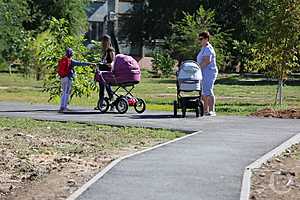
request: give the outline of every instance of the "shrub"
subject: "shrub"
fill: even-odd
[[[174,73],[174,67],[176,63],[174,59],[172,59],[168,53],[165,53],[161,51],[155,51],[153,56],[152,65],[153,72],[157,75],[160,75],[164,77],[168,77]]]

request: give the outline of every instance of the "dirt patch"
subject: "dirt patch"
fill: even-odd
[[[170,132],[163,130],[152,130],[128,128],[119,128],[96,125],[87,125],[71,123],[43,122],[23,119],[19,120],[11,119],[4,119],[0,118],[0,200],[60,200],[65,199],[72,193],[89,180],[97,173],[112,161],[120,157],[160,143],[169,140],[174,139],[183,135],[182,133]]]
[[[300,119],[300,110],[299,108],[283,110],[275,110],[271,108],[266,109],[260,110],[252,114],[251,115],[251,116],[262,117],[271,117],[276,118],[293,119]]]
[[[35,136],[29,135],[19,132],[16,133],[14,130],[9,130],[5,135],[0,150],[0,199],[7,200],[35,200],[65,199],[73,192],[77,189],[114,159],[121,156],[125,153],[129,153],[135,151],[141,147],[131,146],[125,150],[116,152],[112,150],[109,152],[100,152],[95,156],[85,156],[80,154],[68,155],[58,154],[49,148],[49,150],[38,148],[41,146],[48,147],[71,142],[63,139],[58,140],[54,140],[50,138],[39,138]],[[18,150],[18,147],[22,148],[25,146],[19,144],[22,142],[29,144],[29,148],[33,148],[31,152],[27,151]],[[79,142],[75,140],[72,142],[76,143]],[[15,143],[17,148],[13,148]],[[88,143],[85,145],[94,145]],[[6,149],[2,147],[6,145]],[[35,153],[33,149],[37,150]]]
[[[293,146],[280,156],[276,157],[270,161],[269,161],[260,168],[253,171],[251,191],[250,200],[299,200],[300,198],[300,144]]]
[[[0,191],[2,194],[1,199],[6,200],[37,200],[44,199],[42,200],[59,199],[65,199],[74,191],[88,180],[96,173],[114,159],[110,157],[88,161],[85,159],[65,157],[42,155],[32,157],[30,160],[26,161],[14,158],[10,163],[23,163],[19,166],[13,164],[16,171],[5,170],[2,174],[2,178],[0,186]],[[27,165],[25,170],[23,167]]]

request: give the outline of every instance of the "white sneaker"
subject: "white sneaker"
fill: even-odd
[[[210,114],[207,116],[212,116],[212,117],[216,116],[216,112],[212,111],[211,111],[207,114]]]

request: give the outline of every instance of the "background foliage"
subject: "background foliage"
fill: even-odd
[[[41,48],[38,56],[42,65],[46,67],[48,72],[46,77],[44,80],[44,90],[50,94],[50,100],[60,95],[60,79],[57,74],[57,65],[58,61],[65,53],[65,47],[72,47],[74,54],[73,58],[81,61],[85,61],[85,55],[89,53],[87,49],[83,44],[83,36],[76,37],[68,34],[68,22],[63,19],[59,20],[52,18],[49,29],[49,30],[44,33],[48,35],[48,39],[41,44]],[[84,95],[89,96],[94,89],[95,91],[94,74],[94,69],[90,67],[76,67],[75,71],[77,75],[74,80],[73,84],[72,95],[70,96],[78,96],[80,97]]]
[[[225,45],[228,34],[221,32],[220,28],[215,22],[215,12],[210,10],[206,10],[201,6],[193,16],[187,13],[184,13],[184,18],[176,23],[172,24],[172,34],[167,40],[167,48],[173,57],[180,61],[189,59],[190,61],[195,59],[200,48],[201,48],[198,39],[198,33],[209,30],[212,35],[213,35],[210,41],[213,45],[215,49],[218,56],[218,66],[224,66],[226,54],[224,50]]]
[[[230,72],[238,68],[240,72],[260,72],[277,79],[282,82],[287,79],[290,73],[300,71],[299,62],[299,42],[300,25],[299,8],[300,4],[299,0],[252,0],[230,0],[226,1],[212,0],[145,0],[142,4],[143,9],[133,8],[133,15],[129,18],[129,23],[125,23],[126,29],[120,28],[129,41],[133,44],[142,44],[149,43],[154,44],[158,40],[165,42],[160,51],[155,53],[154,67],[156,71],[164,76],[170,76],[174,70],[171,66],[173,59],[180,61],[186,59],[195,59],[200,48],[197,39],[198,32],[209,31],[212,35],[212,43],[217,53],[218,66],[221,72]],[[87,30],[87,17],[85,11],[90,1],[83,0],[0,0],[0,68],[10,66],[18,65],[25,77],[34,73],[38,80],[43,79],[45,83],[45,91],[49,92],[51,99],[60,94],[59,80],[56,76],[55,71],[58,59],[63,55],[66,48],[71,46],[75,51],[75,58],[79,60],[87,60],[95,62],[100,58],[101,50],[98,43],[93,44],[94,48],[88,48],[83,45],[84,41],[82,36]],[[74,85],[73,95],[79,96],[88,95],[96,88],[93,79],[93,70],[89,68],[77,68],[77,76]]]

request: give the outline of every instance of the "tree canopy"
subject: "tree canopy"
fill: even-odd
[[[64,19],[69,22],[70,31],[68,30],[70,34],[76,34],[83,33],[85,28],[87,24],[87,19],[85,11],[88,1],[86,0],[27,0],[29,8],[30,14],[30,20],[25,22],[24,27],[28,30],[38,31],[41,32],[46,30],[49,24],[49,20],[53,17],[57,19]]]
[[[211,10],[205,10],[201,5],[194,15],[184,13],[184,17],[182,20],[172,24],[172,34],[167,40],[167,48],[173,56],[175,58],[178,60],[185,60],[187,59],[194,60],[200,48],[198,40],[198,34],[201,32],[208,31],[214,34],[211,40],[215,48],[219,58],[217,63],[222,66],[224,59],[225,55],[223,50],[224,48],[227,34],[220,32],[220,26],[215,23],[215,12]]]
[[[264,71],[268,75],[279,80],[279,85],[277,94],[279,94],[279,103],[282,104],[282,86],[283,80],[287,79],[289,73],[299,68],[300,38],[300,0],[268,0],[264,2],[259,1],[260,5],[257,9],[258,14],[253,17],[252,22],[256,29],[254,30],[257,35],[257,40],[253,49],[252,50],[254,55],[253,59],[248,66],[250,70],[259,70]]]
[[[15,60],[19,57],[23,47],[26,36],[25,30],[23,26],[24,21],[28,20],[28,6],[26,1],[20,0],[0,0],[0,24],[1,28],[0,35],[0,55],[4,61],[11,62]]]

